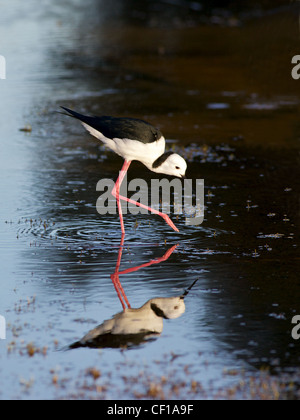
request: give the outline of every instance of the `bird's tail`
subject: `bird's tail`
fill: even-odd
[[[68,108],[61,106],[61,107],[65,112],[58,112],[61,114],[66,115],[70,117],[72,117],[80,121],[85,128],[91,135],[95,137],[101,141],[111,149],[117,153],[116,148],[114,141],[106,137],[102,133],[101,127],[100,127],[98,121],[97,123],[98,118],[97,117],[89,116],[84,115],[76,112]]]
[[[81,121],[82,121],[86,118],[85,116],[74,111],[68,108],[62,106],[59,108],[63,108],[62,109],[67,112],[59,112],[59,111],[57,112],[63,115],[66,115],[70,117],[73,117]]]

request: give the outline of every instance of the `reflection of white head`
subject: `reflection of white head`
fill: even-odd
[[[166,319],[174,319],[180,317],[185,311],[185,305],[183,297],[174,297],[172,298],[158,298],[152,299],[146,304],[150,304],[151,309],[156,315]]]

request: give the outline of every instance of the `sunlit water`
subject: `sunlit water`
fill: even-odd
[[[12,1],[5,6],[0,28],[1,52],[7,59],[7,80],[0,81],[1,103],[0,225],[1,275],[0,313],[7,320],[7,340],[0,342],[1,398],[108,398],[163,397],[160,392],[149,394],[149,384],[159,380],[166,398],[215,398],[227,387],[267,366],[276,375],[286,372],[296,377],[299,365],[299,345],[291,336],[291,318],[299,312],[300,291],[298,270],[299,174],[297,117],[299,98],[286,81],[280,91],[276,81],[253,79],[247,84],[247,72],[239,64],[233,67],[229,58],[230,44],[236,61],[245,51],[231,29],[180,25],[176,20],[174,29],[161,28],[155,21],[143,28],[101,7],[94,13],[79,1],[61,4],[53,1],[44,3]],[[187,227],[183,216],[173,218],[181,233],[174,233],[158,216],[125,215],[126,238],[123,247],[119,278],[131,307],[139,308],[152,298],[180,296],[197,280],[185,299],[186,311],[176,319],[164,320],[164,332],[142,343],[120,349],[68,349],[89,331],[123,309],[111,279],[120,256],[121,233],[117,215],[100,216],[96,211],[97,183],[101,178],[116,178],[122,163],[121,159],[106,151],[75,122],[57,113],[62,104],[82,111],[141,117],[159,125],[170,140],[169,144],[189,161],[189,178],[205,178],[205,220],[200,227]],[[196,35],[201,39],[207,35],[224,71],[215,63],[208,67],[208,47],[193,41]],[[152,175],[141,165],[134,162],[129,175],[150,181]],[[246,27],[239,30],[246,41],[251,30]],[[222,45],[213,37],[227,33]],[[91,368],[102,373],[95,383]],[[18,131],[28,125],[32,126],[30,132]],[[293,19],[284,15],[279,21]],[[197,71],[189,70],[197,63]]]

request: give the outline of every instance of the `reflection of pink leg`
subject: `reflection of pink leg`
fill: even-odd
[[[124,290],[121,284],[119,276],[123,274],[128,274],[139,270],[146,267],[163,262],[168,260],[172,254],[179,245],[179,244],[172,247],[167,251],[163,257],[152,260],[148,263],[143,264],[139,266],[124,270],[125,271],[119,272],[120,268],[123,250],[124,242],[125,235],[122,235],[122,237],[118,255],[118,258],[116,266],[115,273],[111,275],[111,278],[119,299],[124,311],[126,308],[125,302],[127,304],[128,308],[132,308],[127,298]]]
[[[167,251],[163,257],[152,260],[148,263],[143,264],[139,266],[124,270],[125,271],[119,272],[119,275],[126,274],[136,271],[137,271],[142,268],[145,268],[154,264],[158,264],[162,262],[167,261],[175,250],[179,245],[180,244],[177,244]]]
[[[164,219],[168,225],[172,228],[177,232],[179,232],[179,231],[169,217],[169,216],[143,204],[130,199],[126,197],[120,195],[120,187],[128,170],[131,163],[131,161],[125,161],[119,177],[114,188],[112,192],[112,195],[117,198],[120,219],[121,225],[122,233],[125,234],[124,224],[123,220],[121,204],[120,200],[122,200],[138,206],[151,212],[154,214],[158,215]]]
[[[129,309],[131,306],[128,300],[119,278],[119,272],[121,261],[123,250],[124,240],[125,236],[123,233],[119,250],[117,263],[115,273],[110,276],[118,296],[124,311],[126,308],[125,302],[127,305]]]
[[[114,274],[110,276],[118,296],[124,311],[126,309],[126,305],[124,304],[126,303],[129,309],[131,307],[129,302],[124,291],[119,279],[119,275],[118,274]],[[124,297],[124,301],[123,300]],[[124,302],[125,301],[125,303]]]

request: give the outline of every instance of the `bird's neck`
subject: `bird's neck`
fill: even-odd
[[[153,162],[152,163],[151,168],[148,169],[150,169],[154,172],[159,173],[165,173],[163,169],[163,165],[168,158],[175,152],[168,152],[163,153],[161,156],[160,156]]]

